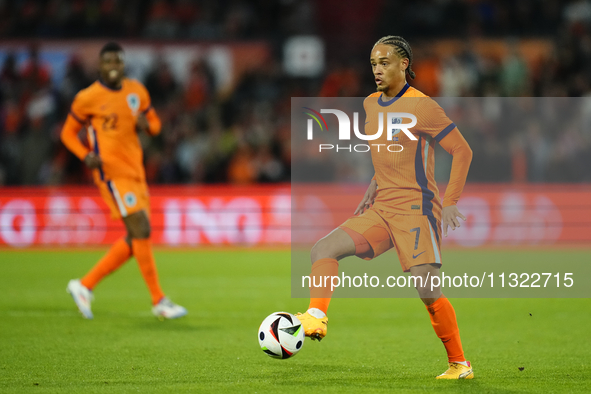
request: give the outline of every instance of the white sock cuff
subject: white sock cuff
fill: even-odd
[[[322,318],[326,317],[326,314],[321,310],[317,308],[311,308],[307,310],[307,313],[316,318]]]

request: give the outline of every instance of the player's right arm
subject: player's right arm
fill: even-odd
[[[136,125],[139,131],[145,132],[151,135],[151,136],[155,136],[159,134],[161,130],[161,122],[155,110],[151,104],[151,100],[149,94],[147,90],[142,84],[138,82],[140,93],[140,112],[138,116],[137,115]]]
[[[377,195],[377,183],[374,176],[362,200],[353,214],[356,215],[362,213],[371,206],[374,202]]]
[[[74,100],[70,112],[67,117],[61,132],[60,137],[61,140],[67,148],[90,168],[98,168],[101,164],[100,158],[80,141],[78,134],[80,129],[84,127],[87,121],[87,115],[84,110],[82,99],[77,95]]]
[[[377,187],[376,174],[374,173],[369,186],[365,193],[363,198],[356,209],[354,215],[366,212],[364,211],[369,208],[374,202],[377,195]],[[368,98],[373,96],[376,94],[372,94],[365,99],[363,105],[367,116],[366,101],[367,103]]]

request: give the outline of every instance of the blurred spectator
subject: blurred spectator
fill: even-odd
[[[215,16],[216,13],[214,1],[205,1],[202,5],[198,12],[196,12],[188,28],[188,37],[194,39],[216,40],[220,38],[222,34],[222,28],[220,24],[216,23]]]
[[[321,97],[356,97],[362,94],[360,90],[360,75],[353,67],[342,67],[337,66],[333,67],[329,67],[332,69],[326,77],[318,95]]]
[[[429,96],[434,97],[440,96],[440,87],[441,83],[440,79],[442,76],[439,71],[441,66],[440,64],[440,60],[432,50],[430,44],[423,47],[423,49],[417,53],[414,53],[414,61],[413,70],[418,77],[412,81],[413,86]]]
[[[146,78],[145,85],[151,95],[152,104],[157,108],[158,108],[164,105],[172,99],[174,95],[178,93],[178,89],[179,87],[167,63],[160,56],[155,63],[153,68],[147,76]]]
[[[455,56],[450,56],[444,60],[439,78],[440,84],[440,94],[444,97],[459,97],[469,95],[473,90],[471,77],[468,69],[462,65],[459,58]]]
[[[548,159],[552,151],[551,146],[542,132],[541,126],[537,120],[530,120],[526,127],[527,127],[525,137],[527,141],[527,152],[528,162],[527,166],[528,170],[528,179],[533,182],[542,182],[547,180],[546,174],[549,163]]]
[[[228,182],[236,184],[249,184],[254,183],[257,179],[257,173],[254,161],[254,153],[251,147],[246,144],[242,144],[237,150],[230,163],[228,169]]]
[[[77,57],[72,57],[69,61],[64,79],[60,90],[63,96],[63,100],[68,104],[72,102],[76,94],[81,90],[89,86],[92,82],[90,78],[87,75],[80,61]]]
[[[51,159],[52,147],[43,117],[39,116],[35,116],[31,118],[29,125],[25,131],[22,143],[22,151],[20,163],[20,170],[19,179],[21,184],[28,185],[41,184],[40,172],[43,165]]]
[[[191,113],[195,113],[202,109],[209,99],[213,87],[212,76],[204,62],[200,61],[195,61],[191,66],[190,75],[184,95],[185,110]]]
[[[175,37],[178,31],[178,25],[174,19],[174,16],[170,4],[165,0],[155,0],[152,4],[149,10],[146,23],[144,30],[144,36],[148,38],[165,39],[171,39]]]
[[[48,68],[40,61],[37,44],[34,44],[29,47],[28,59],[21,72],[21,77],[25,85],[26,90],[34,91],[45,87],[48,85],[50,78],[50,73]]]
[[[574,0],[564,7],[563,15],[568,24],[573,24],[579,22],[587,24],[591,23],[591,3],[587,0]]]
[[[16,56],[14,52],[9,52],[6,57],[4,64],[0,73],[0,79],[1,93],[3,97],[15,97],[17,94],[16,90],[21,79],[20,73],[18,71],[16,65]]]
[[[176,151],[176,159],[181,175],[181,181],[194,183],[198,182],[202,182],[205,176],[205,159],[207,154],[210,149],[210,141],[208,135],[202,130],[198,129],[192,117],[185,115],[178,126],[180,128],[179,132],[181,139]]]
[[[500,77],[501,88],[504,95],[510,97],[527,95],[528,73],[527,67],[524,60],[523,60],[514,44],[512,43],[510,53],[504,60]]]
[[[225,19],[223,22],[223,30],[224,36],[230,39],[242,39],[245,37],[251,37],[255,20],[254,11],[250,3],[242,0],[230,0],[229,4],[226,9],[225,15]]]
[[[262,145],[257,151],[257,155],[255,159],[255,167],[258,170],[257,181],[265,183],[268,182],[278,182],[284,179],[284,169],[281,161],[273,154],[269,145]]]
[[[580,160],[585,148],[585,144],[579,131],[578,127],[571,123],[566,125],[557,142],[553,151],[554,154],[550,166],[552,172],[549,177],[553,182],[576,182],[581,180]]]

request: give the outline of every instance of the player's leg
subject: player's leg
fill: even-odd
[[[445,379],[470,379],[474,376],[469,362],[465,360],[454,308],[449,301],[442,293],[437,281],[433,282],[433,277],[438,277],[441,264],[439,222],[432,217],[417,215],[413,216],[398,215],[392,223],[396,246],[403,269],[410,272],[415,282],[415,286],[421,299],[426,306],[435,332],[442,342],[446,350],[450,367],[447,372],[437,377]]]
[[[313,339],[321,340],[327,334],[327,323],[328,319],[326,315],[333,292],[330,285],[330,278],[338,275],[338,260],[355,254],[355,244],[352,238],[343,229],[337,228],[317,242],[313,247],[311,251],[311,256],[312,268],[310,276],[310,301],[308,309],[306,313],[297,315],[304,328],[305,334]]]
[[[141,210],[128,215],[122,219],[128,231],[127,241],[131,246],[134,255],[136,259],[141,273],[150,293],[153,305],[157,305],[165,296],[160,286],[157,269],[153,255],[151,240],[151,225],[147,214],[145,210]]]
[[[310,276],[311,280],[311,298],[309,308],[319,309],[326,315],[332,294],[330,284],[325,283],[333,276],[338,276],[338,261],[345,257],[351,256],[355,254],[355,243],[348,233],[342,229],[337,228],[317,242],[313,247],[311,251],[312,272]]]
[[[131,247],[140,269],[142,275],[151,295],[153,305],[157,304],[164,296],[164,294],[160,286],[155,261],[152,254],[152,249],[150,236],[151,234],[151,226],[147,215],[144,210],[132,213],[122,219],[128,231],[127,240]]]
[[[426,264],[424,265],[414,266],[410,268],[411,275],[422,279],[415,280],[416,288],[422,301],[425,305],[430,316],[431,322],[435,332],[442,342],[446,350],[448,357],[449,366],[448,370],[436,378],[443,379],[472,379],[474,375],[469,361],[465,360],[458,326],[455,311],[449,300],[442,294],[439,286],[432,286],[431,278],[439,276],[439,266],[434,264]]]
[[[431,278],[439,276],[439,268],[432,264],[423,264],[425,265],[413,266],[410,270],[411,276],[420,278],[420,280],[414,280],[419,296],[425,305],[430,316],[432,324],[436,334],[441,340],[444,345],[447,352],[449,362],[466,362],[463,351],[454,309],[448,299],[442,294],[439,286],[432,286],[433,283]]]
[[[301,316],[306,335],[321,340],[327,333],[327,321],[326,314],[332,296],[331,283],[331,277],[338,276],[338,261],[345,257],[355,255],[361,258],[370,259],[382,254],[393,246],[390,234],[387,230],[383,221],[375,210],[370,209],[361,215],[352,217],[328,235],[317,242],[312,249],[311,254],[312,268],[311,279],[311,298],[309,307],[307,312]]]
[[[81,284],[91,290],[106,276],[110,274],[122,266],[131,256],[131,249],[124,236],[115,242],[104,256],[99,261],[81,280]]]
[[[186,309],[171,302],[164,294],[160,285],[154,257],[153,258],[152,246],[150,237],[151,233],[151,228],[149,219],[146,210],[141,210],[125,216],[123,219],[128,232],[127,239],[130,244],[145,282],[151,294],[152,302],[154,306],[152,310],[155,315],[166,318],[177,318],[187,314]]]
[[[67,292],[71,295],[79,310],[85,318],[92,319],[93,315],[91,309],[91,302],[93,299],[92,289],[105,277],[116,270],[128,260],[131,255],[131,250],[126,240],[122,237],[114,243],[106,255],[102,257],[96,265],[80,280],[74,279],[69,282],[67,288]]]
[[[119,268],[131,257],[131,247],[124,237],[122,237],[114,243],[110,249],[104,257],[81,279],[80,283],[87,288],[91,290],[105,277]],[[109,207],[112,219],[121,219],[121,213],[107,183],[105,182],[100,182],[97,185],[103,199]]]
[[[113,244],[109,250],[81,280],[74,279],[69,282],[67,288],[67,292],[70,293],[81,313],[88,319],[92,319],[91,302],[93,298],[92,290],[102,279],[122,266],[131,256],[131,252],[130,243],[126,241],[125,237],[122,237]],[[105,182],[99,185],[99,189],[103,198],[109,207],[113,218],[120,218],[121,216],[117,206],[109,192]]]

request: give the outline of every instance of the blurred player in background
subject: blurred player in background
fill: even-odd
[[[454,309],[439,287],[432,289],[427,278],[439,275],[441,264],[440,243],[442,223],[444,235],[447,236],[447,227],[454,229],[460,226],[458,217],[466,220],[456,206],[464,186],[472,157],[471,149],[454,124],[435,101],[406,83],[406,73],[414,80],[415,75],[411,68],[413,59],[412,51],[407,41],[397,36],[387,36],[380,39],[372,49],[370,60],[378,92],[371,94],[364,102],[366,114],[366,135],[378,133],[378,117],[380,112],[406,112],[416,116],[418,122],[409,132],[410,136],[397,130],[390,142],[385,133],[370,147],[375,174],[365,195],[352,217],[316,243],[311,252],[312,268],[311,300],[307,312],[298,315],[307,336],[320,340],[327,334],[327,311],[332,295],[329,282],[327,287],[318,286],[324,277],[338,276],[338,260],[353,255],[370,260],[394,247],[404,271],[422,279],[415,281],[415,286],[429,313],[434,330],[443,343],[448,354],[449,368],[437,379],[470,379],[474,377],[471,364],[464,356]],[[434,143],[439,143],[453,158],[450,178],[442,207],[434,177]],[[401,152],[391,152],[381,147],[393,143],[404,146]],[[393,119],[398,123],[409,123],[409,119]],[[389,129],[382,124],[383,130]]]
[[[143,152],[137,132],[146,132],[153,136],[160,132],[161,123],[151,104],[148,92],[140,82],[124,77],[124,52],[118,43],[107,43],[100,52],[100,78],[89,87],[79,92],[75,97],[61,134],[61,138],[66,147],[92,169],[95,182],[114,219],[122,219],[127,229],[127,235],[116,241],[109,251],[81,280],[75,279],[70,281],[67,288],[84,318],[93,319],[91,310],[92,290],[103,278],[123,265],[132,255],[136,258],[141,272],[151,294],[154,315],[163,318],[177,318],[187,314],[186,309],[170,301],[164,294],[160,286],[150,239],[151,228],[149,218],[149,198],[143,165]],[[87,129],[91,149],[87,148],[78,138],[78,133],[82,127]]]

